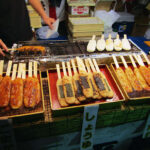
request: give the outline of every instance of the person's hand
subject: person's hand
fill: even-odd
[[[47,15],[47,17],[43,18],[44,21],[50,28],[51,29],[55,28],[53,26],[54,21],[55,23],[55,19],[51,18],[50,19]]]
[[[1,53],[4,57],[5,55],[2,50],[3,49],[7,51],[8,51],[8,48],[7,47],[1,39],[0,40],[0,55]]]

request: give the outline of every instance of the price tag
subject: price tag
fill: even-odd
[[[5,120],[0,120],[0,150],[5,150],[7,149],[16,150],[16,143],[15,138],[12,127],[11,122],[12,122],[9,118],[9,120],[7,119],[3,119]]]
[[[88,106],[84,107],[84,112],[82,128],[81,138],[80,149],[83,150],[92,150],[93,148],[93,138],[94,136],[96,123],[98,110],[99,109],[99,105],[96,105],[92,106]]]
[[[147,120],[143,134],[143,138],[149,138],[150,136],[150,113],[147,119]]]

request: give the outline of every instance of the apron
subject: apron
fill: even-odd
[[[17,43],[19,41],[26,41],[31,39],[32,37],[32,31],[30,26],[30,22],[27,9],[26,7],[25,0],[0,0],[0,39],[2,39],[5,44],[9,47],[11,47],[13,43]]]

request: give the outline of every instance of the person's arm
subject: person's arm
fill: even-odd
[[[4,57],[5,55],[2,50],[3,49],[7,51],[8,51],[8,48],[7,47],[1,39],[0,40],[0,55],[1,53]],[[2,48],[2,49],[1,50],[1,48]]]
[[[29,0],[29,2],[32,6],[39,14],[42,18],[45,23],[52,29],[53,29],[53,24],[55,21],[55,19],[51,18],[49,18],[45,12],[41,3],[40,0]]]

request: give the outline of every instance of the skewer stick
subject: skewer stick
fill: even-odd
[[[32,77],[32,62],[29,62],[29,77]]]
[[[62,64],[64,76],[68,76],[67,75],[65,64],[63,61]]]
[[[93,64],[93,63],[89,57],[88,60],[88,61],[91,67],[93,72],[96,72],[96,70]]]
[[[136,54],[133,54],[134,57],[140,66],[142,66],[144,65],[140,63],[142,62],[140,61]]]
[[[120,56],[123,63],[126,69],[127,67],[128,69],[128,66],[123,56]]]
[[[150,61],[147,56],[143,51],[142,53],[148,64],[149,65],[150,65]]]
[[[67,65],[69,76],[72,77],[71,67],[70,66],[70,62],[67,62]]]
[[[112,55],[116,68],[120,68],[119,67],[118,60],[117,62],[116,56]]]
[[[0,63],[0,75],[4,74],[3,73],[3,70],[4,60],[1,60]]]
[[[73,68],[74,74],[77,74],[77,70],[75,66],[75,63],[73,59],[71,59],[71,63]]]
[[[37,61],[34,61],[34,77],[38,78],[37,77]]]
[[[56,64],[57,71],[58,79],[61,79],[60,68],[59,64]]]
[[[6,76],[10,76],[10,73],[12,65],[12,61],[9,61],[8,64],[6,75]]]
[[[13,67],[13,71],[11,80],[12,79],[13,81],[16,77],[17,65],[18,64],[14,64]]]
[[[93,62],[96,68],[96,71],[99,72],[100,72],[100,70],[97,63],[95,59],[93,59]]]
[[[76,58],[77,62],[79,71],[85,71],[86,72],[85,66],[81,58],[77,57]]]
[[[19,63],[18,73],[17,78],[21,78],[22,68],[22,63]]]
[[[24,64],[26,63],[22,64],[22,79],[26,79],[26,64]]]
[[[146,66],[145,65],[140,55],[137,55],[137,57],[141,63],[142,66]]]
[[[129,55],[131,61],[134,68],[137,68],[137,66],[132,56],[133,55]]]
[[[85,63],[88,73],[91,73],[90,66],[89,67],[88,59],[85,59]]]

